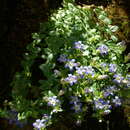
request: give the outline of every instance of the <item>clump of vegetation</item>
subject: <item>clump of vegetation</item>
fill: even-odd
[[[92,107],[93,111],[92,116],[96,117],[100,120],[102,120],[104,115],[108,115],[113,107],[121,106],[122,101],[121,96],[121,92],[124,88],[128,88],[130,85],[130,75],[127,74],[128,68],[127,64],[124,64],[124,58],[122,54],[125,48],[114,33],[118,30],[118,27],[113,25],[111,21],[101,7],[95,8],[82,8],[74,4],[72,0],[64,0],[63,4],[63,8],[60,8],[52,14],[48,22],[41,24],[39,33],[33,33],[33,42],[27,46],[27,51],[22,62],[22,71],[17,73],[12,83],[13,89],[12,94],[13,100],[9,104],[11,111],[17,111],[17,120],[26,120],[30,118],[38,119],[33,123],[34,129],[46,129],[50,125],[58,120],[58,116],[63,112],[70,112],[76,123],[77,122],[82,122],[90,106]],[[9,116],[10,110],[1,114]]]

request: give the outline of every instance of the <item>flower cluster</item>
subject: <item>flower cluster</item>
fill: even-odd
[[[64,60],[65,68],[69,68],[70,71],[69,72],[68,77],[64,78],[64,83],[66,83],[70,85],[69,87],[69,91],[73,85],[76,89],[78,85],[79,87],[81,84],[85,84],[86,85],[84,89],[83,95],[81,91],[79,95],[84,97],[87,98],[90,96],[88,95],[95,95],[95,97],[92,97],[92,99],[87,99],[88,101],[93,102],[95,110],[97,110],[101,113],[104,114],[108,114],[110,113],[112,108],[112,104],[115,104],[115,106],[120,106],[121,104],[121,100],[118,96],[118,91],[120,91],[120,86],[122,86],[127,83],[128,85],[129,76],[127,76],[127,79],[122,76],[123,75],[116,73],[118,72],[118,68],[119,66],[115,63],[104,62],[103,60],[96,62],[100,62],[98,66],[86,65],[81,61],[78,61],[78,58],[75,58],[75,60],[71,54],[67,54],[70,55],[74,59],[67,59],[65,62]],[[70,103],[74,105],[72,107],[71,109],[75,110],[76,113],[81,112],[82,112],[82,105],[77,96],[71,96],[71,100]],[[95,87],[92,87],[94,83],[97,80],[109,80],[110,83],[111,81],[111,85],[110,85],[106,82],[105,86],[101,87],[101,91],[97,90],[99,89]],[[108,50],[108,46],[104,45],[102,45],[97,49],[100,51],[101,55],[101,57],[99,58],[103,59],[102,56],[103,55],[109,54]],[[81,41],[77,41],[79,42],[75,42],[75,47],[72,49],[78,49],[83,51],[86,50],[81,47],[85,47],[84,46]],[[101,74],[96,70],[98,70],[102,69],[100,70],[102,70]],[[77,52],[77,54],[80,54],[80,52]]]
[[[89,75],[94,76],[94,72],[95,73],[93,68],[91,67],[93,66],[81,66],[76,68],[76,73],[82,77],[86,76],[84,75]]]
[[[109,96],[113,96],[115,94],[113,93],[117,91],[117,87],[115,85],[113,86],[109,86],[106,88],[105,89],[103,92],[103,95],[105,98]]]
[[[70,84],[71,86],[75,84],[76,82],[77,84],[78,79],[84,78],[86,76],[94,76],[95,73],[93,68],[91,67],[93,66],[78,66],[80,67],[76,67],[76,71],[73,72],[74,73],[75,72],[75,75],[69,74],[68,73],[68,77],[64,79],[65,82]]]
[[[33,123],[33,127],[39,130],[40,129],[44,127],[45,127],[44,121],[39,119],[38,119]]]
[[[51,96],[53,97],[48,97],[47,102],[48,106],[55,106],[59,104],[60,104],[60,102],[57,98],[57,96]]]
[[[76,41],[78,42],[74,42],[74,48],[78,50],[82,50],[81,51],[86,49],[85,45],[81,43],[83,42],[81,41]]]
[[[71,70],[75,69],[74,68],[79,66],[79,63],[75,63],[75,59],[70,59],[70,61],[69,59],[65,65],[65,68],[69,68]]]
[[[71,86],[77,82],[78,78],[77,76],[70,74],[68,74],[68,77],[63,80],[71,85]]]
[[[39,119],[38,119],[33,123],[33,127],[38,130],[42,129],[49,125],[49,122],[51,118],[52,117],[46,114],[44,114],[41,120]]]
[[[116,106],[120,106],[121,104],[121,99],[117,96],[115,96],[115,97],[112,101],[115,105]]]
[[[104,44],[100,46],[96,49],[100,52],[101,55],[107,55],[108,53],[108,47]]]
[[[111,105],[110,106],[110,101],[106,101],[100,98],[101,99],[95,100],[94,99],[95,109],[102,110],[103,110],[103,113],[108,114],[110,113]]]
[[[116,74],[112,77],[114,77],[114,80],[113,81],[118,84],[121,84],[124,78],[121,74]]]
[[[117,68],[116,64],[110,64],[109,67],[109,71],[113,73],[115,73],[117,69]]]

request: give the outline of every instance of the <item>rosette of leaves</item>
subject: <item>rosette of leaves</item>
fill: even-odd
[[[113,25],[111,21],[101,7],[95,8],[90,8],[77,6],[72,3],[65,0],[63,3],[63,8],[60,8],[51,15],[48,22],[41,24],[39,33],[33,33],[33,42],[27,46],[27,51],[22,62],[22,71],[17,73],[12,83],[13,89],[12,94],[13,100],[9,104],[10,108],[18,112],[18,119],[23,120],[31,118],[39,118],[33,123],[34,129],[45,129],[49,125],[57,121],[60,117],[60,112],[70,112],[75,121],[79,122],[83,121],[88,109],[87,109],[90,105],[93,110],[93,115],[100,119],[111,112],[112,107],[119,106],[121,105],[120,93],[122,89],[129,87],[130,81],[130,77],[127,73],[128,68],[126,64],[124,64],[124,58],[122,53],[126,48],[119,42],[117,36],[113,33],[118,30],[118,27]]]

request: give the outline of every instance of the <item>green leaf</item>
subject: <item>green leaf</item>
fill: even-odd
[[[126,57],[125,55],[125,62],[128,62],[130,59],[130,53],[128,53]],[[129,65],[128,63],[127,67]]]
[[[116,36],[112,35],[111,38],[115,43],[116,41],[117,43],[118,39]]]
[[[130,98],[130,88],[128,89],[121,90],[121,94],[123,97],[124,98]]]
[[[127,63],[126,65],[127,67],[127,71],[130,67],[130,63]]]
[[[108,25],[108,26],[112,32],[116,32],[117,31],[119,27],[117,26]]]
[[[48,63],[44,64],[41,64],[39,67],[45,75],[45,76],[50,77],[51,73],[52,75],[51,71],[52,65]]]
[[[18,120],[22,120],[26,119],[26,113],[24,112],[22,113],[18,113]]]

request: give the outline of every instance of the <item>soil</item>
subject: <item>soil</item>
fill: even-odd
[[[60,6],[62,0],[36,0],[38,1],[32,0],[6,0],[2,1],[2,0],[0,2],[0,17],[1,15],[0,24],[0,29],[1,27],[0,36],[0,46],[1,44],[0,51],[0,107],[2,107],[2,105],[5,99],[10,100],[11,100],[11,89],[10,84],[12,80],[15,73],[15,72],[20,71],[20,63],[23,58],[24,57],[22,57],[26,49],[26,47],[32,40],[31,35],[33,32],[37,32],[39,29],[39,24],[42,22],[46,21],[50,13],[50,9],[52,9],[56,8]],[[130,36],[129,38],[130,32],[130,4],[129,0],[114,0],[107,2],[104,0],[90,0],[86,3],[86,0],[77,0],[77,3],[83,6],[85,4],[90,4],[103,5],[105,9],[109,14],[109,17],[113,19],[113,24],[119,25],[120,29],[120,30],[118,34],[120,39],[126,40],[127,46],[126,54],[130,52]],[[127,114],[130,113],[130,103],[128,106],[128,103],[124,109],[118,109],[114,111],[113,112],[110,117],[110,130],[116,130],[116,129],[120,130],[125,129],[125,130],[129,129],[128,125],[129,119],[127,122],[127,120],[130,116],[130,115]],[[74,127],[73,129],[93,130],[103,130],[107,129],[107,124],[103,122],[99,124],[95,119],[90,119],[87,121],[90,125],[86,126],[86,122],[83,123],[82,127]],[[16,126],[14,125],[9,125],[6,120],[1,119],[0,122],[0,129],[3,130],[13,130],[17,129],[19,130],[20,128],[16,128]],[[70,130],[71,126],[67,125],[63,119],[64,122],[60,124],[53,129],[62,130]],[[28,125],[23,128],[22,127],[21,130],[32,130],[32,126]],[[59,127],[62,125],[64,127]],[[93,128],[93,124],[95,125]]]

